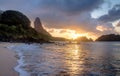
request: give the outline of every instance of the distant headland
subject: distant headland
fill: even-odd
[[[120,41],[120,35],[110,34],[106,35],[104,35],[100,36],[97,40],[96,38],[96,41]]]

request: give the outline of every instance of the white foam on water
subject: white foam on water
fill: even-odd
[[[79,44],[81,45],[76,44],[72,44],[64,46],[53,44],[41,44],[43,45],[35,44],[30,44],[30,45],[22,43],[13,44],[11,43],[8,48],[11,49],[16,52],[16,54],[18,58],[18,64],[15,68],[15,69],[20,75],[21,76],[55,76],[59,75],[60,76],[64,76],[61,74],[64,74],[72,76],[99,76],[97,75],[104,76],[110,76],[108,75],[114,76],[116,75],[115,69],[119,69],[119,60],[120,54],[119,49],[116,53],[116,50],[113,54],[113,48],[115,48],[120,49],[120,47],[111,45],[108,42],[108,45],[105,44],[101,45],[101,43],[93,43],[95,44],[87,43]],[[114,69],[114,65],[113,61],[115,62],[117,66],[116,65]],[[100,52],[98,48],[102,48],[100,50]],[[80,48],[76,48],[76,46],[78,47]],[[110,47],[108,50],[108,46]],[[104,54],[108,54],[107,56]],[[112,61],[112,62],[110,61],[111,59]],[[104,47],[102,46],[105,45]],[[77,49],[77,54],[76,52]],[[117,54],[118,56],[115,55]],[[113,58],[116,57],[115,59]],[[110,51],[112,52],[109,52]]]
[[[21,59],[17,60],[18,64],[14,69],[21,75],[19,76],[29,76],[31,75],[20,67],[24,65],[24,61],[23,58],[22,53],[18,53],[18,55],[20,58]]]
[[[15,72],[16,70],[19,74],[19,76],[30,76],[30,74],[22,68],[21,67],[25,65],[24,61],[23,57],[24,59],[23,52],[21,51],[26,51],[27,50],[28,51],[33,50],[37,48],[36,46],[31,44],[32,45],[24,44],[20,44],[16,45],[14,44],[9,46],[6,48],[14,50],[16,52],[19,59],[17,60],[18,64],[14,69],[15,69]]]

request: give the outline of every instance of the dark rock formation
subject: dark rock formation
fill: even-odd
[[[13,25],[22,25],[24,27],[30,27],[30,20],[26,17],[28,16],[26,16],[20,12],[11,10],[8,10],[6,11],[1,14],[1,18],[0,23],[10,25],[10,26]]]
[[[106,35],[104,35],[100,36],[97,40],[96,38],[96,41],[120,41],[120,35],[110,34]]]
[[[41,22],[39,18],[40,17],[37,17],[34,22],[34,27],[36,31],[42,34],[44,34],[48,36],[51,36],[43,27]]]
[[[30,20],[23,14],[17,11],[8,10],[10,11],[6,11],[1,14],[0,27],[0,41],[5,41],[9,42],[7,41],[18,42],[47,42],[49,41],[49,37],[43,34],[39,33],[34,29],[31,27],[30,26]]]

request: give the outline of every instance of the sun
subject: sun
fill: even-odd
[[[72,39],[74,40],[80,37],[80,34],[72,33],[71,36]]]

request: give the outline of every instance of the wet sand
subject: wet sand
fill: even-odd
[[[17,58],[15,58],[15,53],[7,48],[6,47],[5,43],[0,43],[0,76],[18,76],[18,74],[14,69],[14,68],[17,64]],[[6,44],[7,44],[7,43],[6,42]]]

